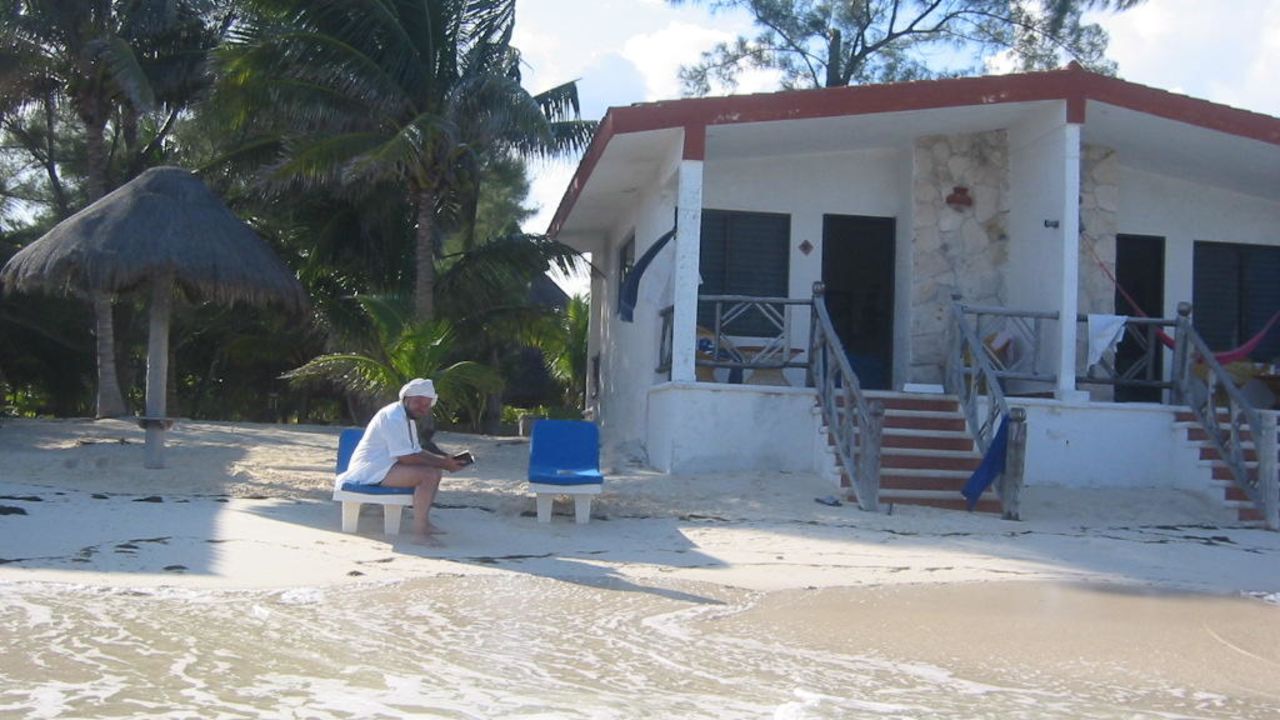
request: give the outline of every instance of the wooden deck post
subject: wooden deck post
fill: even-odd
[[[1277,431],[1277,411],[1258,411],[1260,426],[1254,435],[1258,460],[1258,488],[1262,498],[1261,510],[1266,527],[1271,530],[1280,530],[1280,475],[1280,461],[1277,456],[1278,448]]]
[[[878,512],[878,499],[880,484],[880,454],[885,408],[880,400],[873,400],[868,403],[868,419],[866,428],[862,429],[858,438],[859,470],[857,481],[858,487],[858,499],[861,509],[871,512]]]
[[[1173,356],[1173,365],[1171,373],[1172,388],[1171,393],[1171,404],[1176,405],[1186,404],[1186,389],[1185,385],[1188,359],[1190,345],[1188,331],[1191,327],[1190,319],[1191,305],[1185,301],[1178,303],[1175,330],[1175,344]]]
[[[1003,518],[1009,520],[1020,520],[1020,496],[1024,481],[1026,446],[1027,436],[1025,407],[1012,407],[1009,412],[1005,470],[1002,474],[997,489],[1002,505]]]

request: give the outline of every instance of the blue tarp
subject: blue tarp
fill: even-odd
[[[676,233],[676,228],[673,228],[657,240],[639,259],[628,273],[622,284],[619,295],[618,308],[620,319],[625,322],[632,322],[634,310],[637,303],[639,283],[644,272],[658,253]]]
[[[1007,416],[1002,418],[1000,425],[980,465],[973,473],[960,492],[966,498],[968,510],[973,510],[981,496],[997,477],[1003,474],[1006,468],[1007,440],[1007,424],[1008,420]]]

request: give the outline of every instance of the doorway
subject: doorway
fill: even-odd
[[[1157,236],[1118,234],[1116,244],[1116,273],[1115,310],[1117,314],[1158,318],[1163,316],[1164,294],[1165,238]],[[1127,337],[1116,348],[1116,370],[1122,375],[1144,359],[1146,351],[1132,337]],[[1117,386],[1114,397],[1117,402],[1161,402],[1161,389],[1124,386]],[[1156,350],[1149,379],[1163,379],[1163,350]],[[1147,378],[1146,373],[1140,373],[1137,378]],[[1126,292],[1133,302],[1123,296]]]
[[[851,365],[864,389],[890,389],[892,384],[895,275],[895,219],[888,217],[837,215],[823,215],[822,280],[825,286],[825,303],[836,333],[843,345]]]

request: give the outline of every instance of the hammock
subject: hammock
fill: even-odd
[[[1236,348],[1214,354],[1215,359],[1222,365],[1243,361],[1260,345],[1280,318],[1280,310],[1277,310],[1259,332],[1254,335],[1243,344]],[[1091,256],[1115,287],[1117,291],[1131,308],[1136,316],[1145,318],[1149,317],[1130,294],[1119,284],[1117,279],[1107,266],[1098,256],[1094,250],[1093,243],[1085,238],[1087,247]],[[1172,350],[1175,346],[1175,340],[1162,329],[1157,327],[1156,334],[1163,345]]]

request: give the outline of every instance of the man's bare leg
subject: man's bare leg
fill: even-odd
[[[420,535],[445,534],[444,530],[431,523],[429,519],[429,513],[438,490],[442,475],[439,470],[429,468],[425,470],[428,477],[416,486],[414,494],[414,533]]]
[[[420,538],[436,534],[444,534],[443,530],[429,522],[429,512],[440,483],[442,474],[438,469],[415,465],[396,464],[388,473],[381,484],[390,487],[414,487],[413,499],[414,519],[414,534]]]

